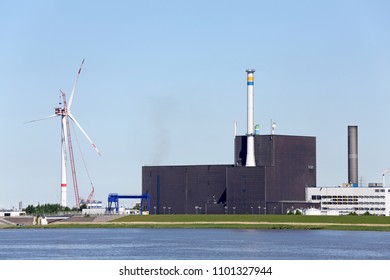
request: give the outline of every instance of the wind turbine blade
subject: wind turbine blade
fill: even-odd
[[[76,79],[73,86],[70,97],[68,104],[68,108],[70,109],[72,104],[73,98],[77,85],[79,76],[80,76],[81,70],[85,59],[83,59],[80,67],[78,71],[78,73],[76,77]]]
[[[25,124],[34,122],[43,120],[55,117],[58,117],[56,116],[58,115],[54,114],[52,115],[51,115],[47,117],[33,120],[25,122],[23,123]]]
[[[73,116],[70,112],[68,115],[71,119],[78,127],[83,133],[91,144],[95,150],[99,155],[100,157],[101,155],[95,144],[93,142],[83,129]]]

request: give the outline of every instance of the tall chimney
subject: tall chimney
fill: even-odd
[[[353,185],[351,186],[356,187],[358,186],[358,127],[356,126],[348,126],[348,183]]]
[[[254,139],[254,91],[253,93],[254,87],[254,74],[255,70],[253,69],[248,69],[246,70],[247,74],[247,150],[246,163],[246,167],[252,167],[256,166],[255,162]]]

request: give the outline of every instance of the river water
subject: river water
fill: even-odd
[[[336,231],[318,230],[249,230],[227,229],[134,229],[130,228],[122,229],[6,229],[0,230],[0,260],[14,259],[63,260],[122,260],[126,259],[145,260],[159,259],[164,260],[189,259],[204,260],[211,259],[226,260],[253,259],[284,260],[329,260],[334,259],[338,260],[375,259],[390,260],[390,232]]]

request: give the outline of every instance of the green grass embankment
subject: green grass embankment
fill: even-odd
[[[108,222],[98,223],[86,218],[86,222],[68,223],[56,223],[38,227],[42,228],[220,228],[243,229],[289,229],[312,230],[353,230],[376,231],[390,231],[390,217],[378,216],[312,216],[278,215],[147,215],[145,216],[133,215],[121,217]],[[38,228],[36,226],[30,228]]]
[[[165,228],[225,228],[248,229],[303,229],[318,230],[322,229],[335,230],[360,230],[383,231],[390,231],[390,217],[376,216],[312,216],[290,215],[152,215],[148,216],[127,216],[111,221],[114,223],[122,223],[131,227]]]
[[[260,222],[283,223],[322,223],[363,224],[386,224],[390,226],[390,217],[380,216],[315,216],[293,215],[142,215],[129,215],[110,221],[113,222]]]
[[[306,216],[284,215],[152,215],[148,216],[126,216],[114,220],[108,223],[114,224],[120,227],[147,228],[225,228],[248,229],[305,229],[352,230],[390,231],[390,217],[374,216]]]

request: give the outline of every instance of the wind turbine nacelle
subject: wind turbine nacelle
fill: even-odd
[[[66,109],[64,108],[57,107],[59,108],[55,108],[55,114],[59,116],[65,116],[66,114]]]

